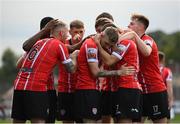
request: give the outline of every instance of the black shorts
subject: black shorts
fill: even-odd
[[[46,123],[55,123],[55,121],[57,113],[57,99],[56,90],[49,90],[47,91],[49,98],[49,112],[48,116],[46,120]]]
[[[118,121],[119,119],[126,118],[134,120],[135,119],[139,119],[140,113],[140,105],[141,91],[138,89],[123,88],[119,88],[117,92],[116,93],[116,97],[115,102],[116,100],[116,105],[113,107],[116,108],[115,112],[114,114],[116,119],[117,117]]]
[[[117,109],[116,105],[118,104],[117,97],[117,91],[113,91],[115,92],[111,92],[111,114],[114,119],[116,117],[115,113],[116,115],[116,107]]]
[[[76,90],[75,93],[75,117],[80,119],[84,119],[84,118],[88,119],[97,120],[101,118],[100,101],[100,92],[97,90]]]
[[[145,94],[141,95],[143,96],[142,114],[142,116],[146,116],[153,120],[155,120],[163,118],[168,116],[168,105],[167,92],[165,91],[161,91],[163,92],[153,93]]]
[[[49,111],[49,101],[47,92],[43,92],[29,91],[15,90],[14,93],[13,99],[12,112],[11,117],[18,120],[28,120],[37,118],[42,119],[46,119],[48,115]]]
[[[112,109],[112,104],[111,95],[111,91],[102,91],[101,94],[101,106],[102,116],[111,115]]]
[[[74,111],[74,93],[60,93],[59,91],[58,95],[58,99],[57,114],[57,119],[60,120],[74,120],[74,115],[73,117]]]

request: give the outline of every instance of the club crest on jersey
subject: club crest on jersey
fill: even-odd
[[[97,113],[97,108],[92,108],[92,112],[95,116]]]
[[[97,57],[97,49],[93,48],[88,48],[87,51],[88,59],[96,59]]]
[[[34,50],[30,51],[28,58],[29,60],[33,60],[38,52],[38,50],[36,49],[32,49]]]
[[[127,47],[125,45],[121,44],[117,44],[118,52],[119,53],[121,54],[122,53],[125,51],[126,51]]]

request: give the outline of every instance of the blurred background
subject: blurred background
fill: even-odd
[[[10,116],[12,101],[13,86],[13,82],[16,76],[18,71],[15,66],[18,57],[24,53],[22,47],[23,42],[30,37],[39,31],[39,24],[41,19],[46,16],[50,16],[54,18],[57,18],[62,20],[68,24],[74,19],[78,19],[83,21],[85,25],[85,36],[95,33],[94,25],[96,16],[103,12],[108,12],[112,14],[114,18],[116,24],[120,27],[126,28],[130,21],[130,17],[132,13],[140,13],[148,17],[150,21],[149,27],[147,31],[149,35],[153,37],[157,44],[160,51],[163,51],[166,55],[166,65],[172,69],[173,75],[173,85],[175,101],[174,107],[175,113],[175,117],[171,122],[180,122],[180,54],[179,56],[180,48],[180,0],[113,0],[0,0],[0,122],[10,122]],[[57,71],[55,74],[57,75]]]

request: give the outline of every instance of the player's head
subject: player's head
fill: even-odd
[[[66,41],[69,35],[68,27],[67,27],[66,23],[62,22],[64,21],[59,21],[51,30],[51,36],[52,36],[64,42]]]
[[[96,32],[99,33],[101,32],[104,25],[108,23],[112,23],[112,21],[110,19],[106,18],[98,18],[100,19],[96,20],[95,25]]]
[[[96,21],[100,18],[107,18],[111,20],[112,21],[114,21],[113,17],[110,13],[104,12],[100,14],[96,17]]]
[[[161,51],[158,52],[159,57],[159,61],[162,65],[163,64],[165,63],[165,53]]]
[[[70,25],[70,31],[69,32],[72,38],[76,35],[78,34],[80,37],[79,41],[81,41],[84,35],[85,30],[84,27],[84,23],[82,21],[78,20],[75,20],[71,22]]]
[[[143,15],[139,14],[132,14],[131,19],[131,21],[129,25],[128,24],[128,28],[129,28],[136,32],[136,33],[141,32],[145,32],[149,25],[149,21],[148,18]]]
[[[44,28],[46,24],[52,20],[54,19],[51,17],[43,17],[45,18],[41,19],[40,24],[40,29]]]
[[[103,48],[108,49],[112,47],[117,43],[119,36],[118,30],[116,28],[112,27],[108,27],[102,32],[101,33],[101,41],[100,42]]]
[[[102,28],[101,33],[103,31],[108,27],[118,28],[117,27],[115,24],[111,23],[106,23]]]

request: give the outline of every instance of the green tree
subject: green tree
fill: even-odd
[[[16,64],[17,58],[13,51],[12,50],[8,48],[8,49],[5,50],[2,57],[2,67],[0,69],[0,91],[3,91],[7,89],[13,85],[13,82],[17,74]]]
[[[158,48],[159,50],[164,52],[166,54],[166,58],[167,62],[169,61],[174,62],[170,64],[176,63],[180,63],[180,57],[179,53],[180,41],[179,42],[180,38],[180,31],[175,32],[171,34],[167,34],[162,31],[153,31],[155,32],[150,32],[149,35],[153,37],[153,38],[156,42],[158,46]]]

